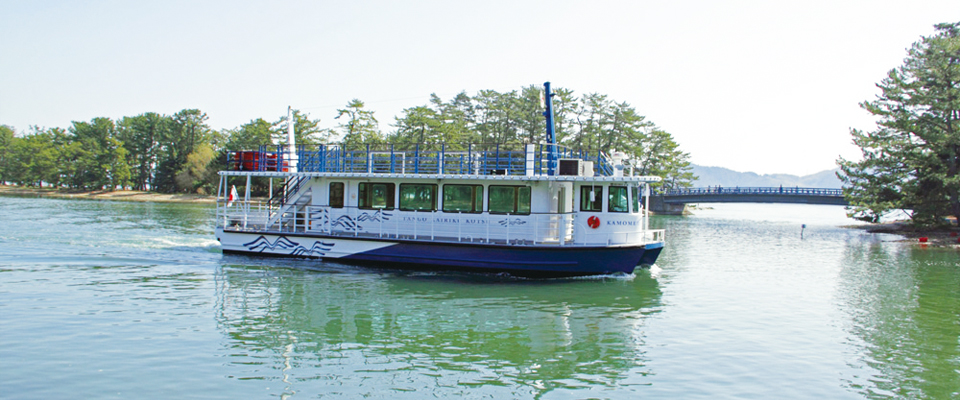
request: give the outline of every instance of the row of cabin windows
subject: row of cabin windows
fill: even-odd
[[[640,204],[639,191],[637,187],[615,186],[608,186],[608,212],[621,212],[625,213],[631,211],[635,213],[640,211]],[[602,202],[603,186],[581,186],[580,211],[597,212],[602,212]],[[628,189],[630,189],[632,197],[628,197]]]
[[[530,187],[522,186],[503,186],[489,185],[488,211],[492,213],[513,214],[529,214],[531,209]],[[443,186],[443,212],[479,213],[483,212],[483,193],[484,189],[482,185],[464,185],[448,184]],[[422,184],[404,183],[399,185],[399,209],[403,211],[437,211],[438,184]],[[394,209],[395,183],[361,182],[358,188],[358,207],[362,209]],[[330,186],[330,207],[341,209],[344,205],[344,182],[332,182]]]
[[[488,207],[490,213],[529,214],[531,201],[530,186],[510,186],[490,185],[489,190]],[[443,212],[482,213],[483,185],[468,185],[448,184],[443,186]],[[437,185],[402,183],[400,187],[400,200],[399,209],[403,211],[437,211]],[[361,182],[359,186],[358,205],[360,209],[394,209],[395,183]],[[639,212],[641,206],[638,187],[610,186],[608,190],[608,212]],[[581,186],[580,211],[601,212],[603,186]],[[344,205],[344,182],[332,182],[330,186],[330,207],[341,209]],[[628,197],[628,188],[632,196]]]

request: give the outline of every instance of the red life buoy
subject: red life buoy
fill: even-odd
[[[594,229],[597,229],[600,225],[600,219],[596,216],[592,216],[588,218],[587,222],[588,226]]]

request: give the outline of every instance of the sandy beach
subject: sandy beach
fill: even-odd
[[[0,196],[35,197],[87,200],[112,201],[155,202],[182,203],[208,203],[212,204],[216,202],[216,197],[196,194],[167,194],[144,191],[123,190],[109,191],[84,191],[49,188],[34,188],[4,185],[0,185]]]

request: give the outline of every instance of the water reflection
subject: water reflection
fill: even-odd
[[[538,397],[551,392],[583,389],[598,390],[626,385],[627,377],[646,375],[643,326],[645,317],[659,311],[660,290],[655,280],[641,272],[635,279],[540,281],[515,281],[460,275],[415,275],[348,270],[330,266],[320,271],[264,266],[224,264],[217,274],[218,326],[229,339],[231,365],[236,379],[278,380],[284,383],[286,396],[303,391],[345,396],[420,397],[427,395],[456,395],[474,389],[495,397]]]
[[[869,367],[864,376],[854,376],[848,382],[849,386],[869,398],[960,398],[960,292],[960,273],[956,251],[952,249],[923,248],[906,245],[889,246],[879,242],[869,243],[851,243],[845,252],[838,293],[844,310],[850,317],[849,344],[860,350],[854,367]]]

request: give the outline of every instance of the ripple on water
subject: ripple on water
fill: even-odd
[[[855,230],[843,229],[842,209],[720,205],[691,217],[657,217],[651,224],[667,229],[667,245],[656,266],[624,275],[569,279],[538,280],[476,274],[410,272],[363,268],[326,262],[221,255],[212,232],[213,209],[201,207],[0,198],[0,319],[0,387],[23,398],[184,397],[223,398],[275,397],[376,398],[470,397],[517,398],[811,398],[954,398],[960,383],[960,303],[960,279],[955,252],[923,251]]]

